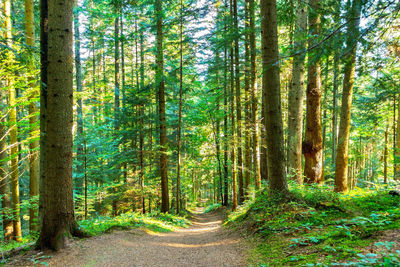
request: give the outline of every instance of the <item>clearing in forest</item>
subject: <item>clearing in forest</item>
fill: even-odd
[[[66,249],[58,253],[47,254],[51,257],[43,260],[50,266],[141,266],[201,267],[245,266],[243,255],[244,248],[239,236],[222,228],[223,214],[219,211],[204,214],[199,211],[194,214],[191,226],[173,232],[159,233],[136,229],[124,231],[117,231],[88,239],[75,241]],[[27,266],[26,260],[22,265]]]

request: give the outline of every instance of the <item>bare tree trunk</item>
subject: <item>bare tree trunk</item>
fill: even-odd
[[[282,117],[280,93],[279,57],[278,44],[277,19],[276,4],[276,0],[265,0],[261,2],[261,25],[262,47],[263,91],[266,111],[265,124],[267,139],[267,151],[269,182],[269,188],[271,193],[287,193],[288,189],[287,185],[285,169],[285,160]]]
[[[39,191],[39,161],[38,154],[39,142],[36,138],[37,132],[39,130],[37,124],[39,118],[36,114],[38,111],[37,105],[33,100],[37,95],[38,91],[33,90],[35,83],[35,76],[29,77],[30,88],[32,91],[30,98],[32,102],[29,104],[30,124],[30,137],[34,140],[30,142],[30,158],[29,156],[30,171],[29,192],[31,200],[38,197]],[[35,44],[34,11],[33,0],[25,0],[25,18],[26,40],[27,47],[34,48]],[[30,208],[29,215],[29,224],[30,232],[34,232],[38,231],[38,210],[34,205]],[[35,67],[33,55],[30,51],[29,56],[29,61],[28,65],[31,72],[35,71]]]
[[[348,181],[347,177],[348,169],[348,147],[350,132],[350,128],[351,110],[354,79],[356,60],[356,55],[359,32],[360,17],[362,6],[362,0],[353,0],[351,9],[349,12],[350,16],[347,18],[350,19],[347,34],[347,47],[349,50],[344,60],[345,63],[344,70],[343,91],[341,112],[339,129],[335,177],[335,192],[346,192],[348,189]]]
[[[48,47],[45,38],[42,44],[42,48],[47,48],[47,58],[43,58],[42,64],[46,65],[41,69],[47,71],[47,94],[43,95],[43,101],[46,105],[45,115],[46,135],[45,146],[41,149],[45,149],[46,161],[45,169],[41,169],[41,175],[44,179],[41,194],[43,209],[43,218],[38,245],[41,249],[51,249],[56,250],[65,247],[66,240],[70,234],[77,236],[82,235],[75,220],[73,204],[72,167],[72,148],[73,140],[72,135],[73,113],[73,77],[72,52],[72,41],[73,1],[48,0],[48,13],[53,15],[48,17],[47,28],[41,30],[45,32],[48,28]],[[41,15],[42,20],[46,18],[46,6],[43,2]],[[42,26],[46,25],[46,21],[42,21]]]
[[[303,120],[304,83],[304,79],[305,69],[304,65],[306,52],[307,16],[307,6],[300,0],[296,0],[296,27],[294,37],[294,47],[293,52],[297,55],[293,57],[292,84],[290,87],[289,98],[288,142],[288,168],[291,175],[293,174],[293,178],[300,184],[303,182],[302,175],[302,142]]]
[[[223,128],[224,134],[224,187],[223,205],[228,206],[229,199],[228,186],[228,111],[228,93],[227,89],[228,85],[228,49],[226,43],[224,46],[224,130]],[[227,32],[226,18],[224,18],[224,33],[226,36]]]
[[[309,55],[307,93],[306,124],[305,140],[303,144],[302,149],[305,159],[305,165],[304,170],[306,183],[318,183],[322,182],[323,164],[323,154],[321,112],[321,75],[320,60],[319,56],[315,50],[310,50]],[[320,33],[321,16],[320,14],[321,0],[310,0],[309,25],[309,35],[314,37],[309,39],[309,47],[311,47]]]
[[[16,104],[16,93],[13,82],[12,78],[8,78],[6,82],[8,87],[8,103],[10,108],[9,115],[10,130],[9,130],[11,153],[11,192],[12,196],[11,205],[13,216],[13,237],[16,241],[21,242],[22,238],[20,215],[19,190],[19,179],[18,162],[19,158],[18,155],[19,151],[17,134],[18,135],[17,115]],[[7,46],[12,47],[12,33],[11,10],[11,0],[5,0],[3,3],[5,22],[4,26],[6,31],[5,35]],[[6,66],[9,67],[10,62],[14,61],[14,56],[10,49],[7,53],[7,62]]]
[[[256,87],[257,74],[256,69],[256,50],[255,19],[255,4],[254,0],[249,0],[249,27],[250,57],[250,80],[251,102],[251,108],[252,137],[253,163],[253,168],[255,185],[258,190],[261,186],[261,183],[259,155],[259,140],[257,116],[258,105]]]
[[[388,180],[388,174],[387,170],[388,170],[387,166],[388,156],[388,138],[389,126],[389,122],[387,122],[386,131],[385,129],[384,138],[384,183],[387,184]]]
[[[168,176],[167,175],[167,141],[166,122],[165,103],[166,105],[165,96],[165,89],[164,70],[163,47],[163,19],[162,0],[155,0],[155,12],[157,28],[156,43],[157,47],[157,54],[156,59],[157,63],[156,80],[156,87],[158,88],[159,116],[160,138],[160,165],[161,177],[162,199],[162,203],[161,212],[168,212],[169,208]]]
[[[245,87],[244,85],[245,93],[245,133],[244,166],[244,189],[245,197],[248,197],[249,190],[251,177],[251,163],[250,148],[251,144],[250,130],[252,126],[251,123],[251,109],[249,95],[250,97],[250,52],[249,27],[250,23],[249,22],[249,5],[248,0],[246,0],[245,13],[245,20],[246,30],[245,39]]]

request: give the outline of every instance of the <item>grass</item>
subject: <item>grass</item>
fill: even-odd
[[[400,197],[388,195],[388,188],[370,190],[366,189],[357,189],[347,194],[337,194],[332,192],[332,188],[325,186],[299,186],[294,184],[290,186],[291,196],[285,201],[274,200],[266,193],[259,193],[256,198],[246,202],[235,212],[231,213],[224,224],[231,227],[244,230],[252,235],[253,243],[249,258],[251,266],[333,266],[339,263],[343,266],[357,263],[356,266],[366,266],[373,261],[377,261],[375,266],[392,266],[398,257],[390,249],[380,250],[380,254],[373,257],[365,250],[374,248],[374,243],[379,242],[379,234],[386,230],[395,229],[400,229]],[[379,265],[379,261],[385,261],[391,263],[388,265]]]
[[[170,232],[182,227],[186,227],[191,223],[185,217],[181,217],[170,214],[159,213],[155,213],[143,214],[135,212],[128,212],[115,217],[109,217],[103,216],[86,220],[80,221],[79,224],[82,229],[90,235],[97,235],[108,232],[114,229],[122,229],[137,228],[141,227],[157,232]]]

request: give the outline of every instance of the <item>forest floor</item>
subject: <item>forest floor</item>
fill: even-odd
[[[244,246],[239,235],[222,228],[222,223],[224,216],[223,211],[214,211],[210,213],[202,213],[202,209],[197,209],[193,215],[192,224],[189,228],[183,228],[173,232],[161,233],[140,229],[135,229],[123,231],[118,231],[82,240],[73,241],[68,248],[58,253],[48,253],[31,255],[27,254],[25,256],[17,257],[9,263],[13,266],[39,266],[43,264],[50,266],[147,266],[199,267],[246,266],[243,255]]]

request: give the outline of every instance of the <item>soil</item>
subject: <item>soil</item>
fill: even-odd
[[[193,217],[192,225],[188,228],[183,228],[174,232],[158,233],[137,229],[115,232],[83,240],[73,241],[68,248],[57,253],[49,252],[45,253],[31,252],[20,257],[16,257],[7,263],[13,266],[41,266],[40,262],[45,262],[50,266],[86,266],[135,266],[192,267],[218,267],[227,266],[232,267],[246,266],[243,255],[244,247],[239,235],[222,228],[223,213],[218,211],[201,215],[200,210]]]

